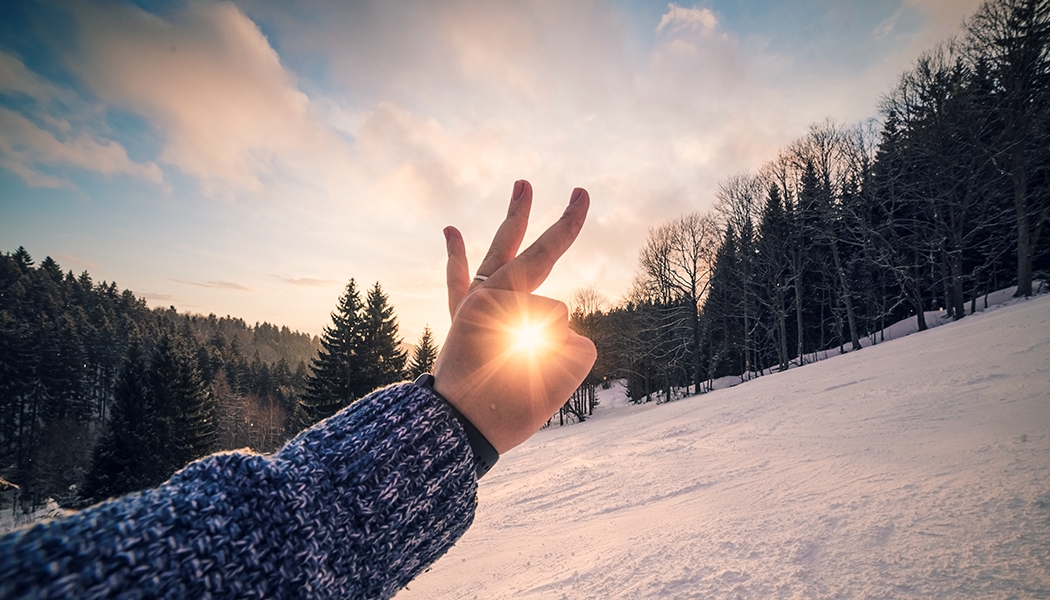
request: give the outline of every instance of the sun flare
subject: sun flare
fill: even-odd
[[[546,346],[548,342],[547,336],[542,323],[525,321],[511,331],[514,342],[514,349],[531,353],[534,353]]]

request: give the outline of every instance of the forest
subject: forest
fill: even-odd
[[[638,272],[627,297],[613,306],[594,289],[579,290],[571,301],[574,322],[599,346],[599,361],[588,383],[624,378],[632,401],[670,400],[681,387],[703,393],[717,377],[738,376],[744,379],[806,363],[828,348],[859,351],[866,336],[875,344],[883,327],[904,318],[915,317],[919,331],[927,328],[924,311],[945,310],[949,319],[963,319],[988,292],[1016,284],[1019,297],[1033,294],[1033,282],[1048,279],[1050,247],[1046,240],[1050,201],[1050,2],[1031,0],[1000,0],[984,4],[955,37],[924,53],[880,101],[880,118],[848,127],[829,119],[815,124],[756,171],[734,174],[721,180],[713,210],[687,214],[651,229],[639,256]],[[582,405],[563,409],[561,418],[585,419]]]
[[[48,256],[37,267],[26,249],[0,255],[0,480],[15,506],[28,512],[51,497],[62,506],[74,507],[159,484],[188,462],[215,451],[243,448],[270,453],[303,429],[377,388],[430,369],[438,351],[428,327],[410,361],[402,349],[393,308],[377,282],[363,301],[352,279],[321,339],[267,323],[248,324],[238,318],[179,314],[173,307],[149,309],[144,300],[110,282],[94,283],[87,271],[76,277]]]
[[[1016,284],[1018,296],[1030,296],[1050,271],[1050,44],[1050,1],[998,0],[984,4],[953,38],[924,53],[881,99],[879,118],[853,126],[822,120],[754,171],[732,174],[721,180],[713,210],[689,213],[652,228],[641,250],[634,284],[623,298],[613,303],[593,288],[581,288],[568,300],[573,328],[594,340],[600,356],[587,379],[550,423],[585,421],[595,408],[595,386],[624,378],[632,402],[670,401],[679,390],[700,394],[725,375],[746,379],[810,362],[823,350],[859,351],[862,338],[880,344],[878,333],[894,321],[912,317],[925,330],[925,311],[944,309],[949,318],[962,319],[977,308],[983,294]],[[319,338],[275,325],[151,308],[131,291],[66,270],[48,256],[38,264],[22,247],[0,256],[0,492],[27,512],[50,498],[72,508],[162,482],[186,462],[215,451],[247,447],[260,452],[271,452],[302,429],[382,386],[429,371],[439,350],[428,327],[410,357],[402,348],[395,311],[378,282],[362,293],[352,278],[332,313],[332,323]]]

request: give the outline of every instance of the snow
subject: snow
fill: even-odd
[[[1050,598],[1050,296],[1045,295],[988,310],[936,328],[717,391],[666,404],[631,405],[623,400],[622,386],[603,391],[595,417],[579,425],[546,429],[503,458],[479,484],[479,506],[474,525],[450,552],[397,596],[397,600],[424,598]]]
[[[73,512],[62,509],[53,498],[47,498],[44,505],[29,513],[24,513],[13,506],[13,502],[9,502],[7,506],[0,510],[0,535],[21,527],[34,523],[63,516]]]

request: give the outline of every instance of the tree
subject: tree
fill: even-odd
[[[119,375],[110,422],[102,439],[95,449],[91,469],[86,478],[82,491],[82,498],[95,501],[117,496],[148,487],[156,477],[152,476],[153,404],[148,359],[140,347],[132,349]]]
[[[699,318],[700,306],[706,296],[714,266],[714,258],[719,240],[718,225],[710,215],[694,212],[672,220],[650,231],[645,244],[639,255],[640,272],[636,284],[648,297],[639,304],[652,303],[673,322],[686,327],[687,335],[671,335],[683,346],[664,355],[669,356],[682,356],[689,353],[693,358],[692,375],[697,392],[704,377],[699,351],[701,340]],[[684,308],[685,319],[678,318]],[[666,322],[659,325],[666,328]]]
[[[761,283],[760,288],[764,292],[758,295],[759,301],[770,314],[773,321],[771,332],[775,345],[780,371],[786,370],[790,359],[788,350],[787,327],[787,291],[789,267],[788,262],[788,239],[787,222],[779,186],[774,183],[769,188],[766,205],[761,217],[755,262],[758,279]]]
[[[166,334],[160,339],[154,352],[149,356],[139,347],[131,351],[118,380],[112,418],[101,441],[95,450],[91,469],[86,477],[82,498],[95,501],[158,485],[188,463],[205,455],[213,449],[215,434],[215,408],[206,393],[193,357],[183,341]]]
[[[207,393],[188,343],[182,338],[169,334],[161,337],[151,361],[151,390],[157,425],[154,454],[158,469],[164,478],[193,460],[205,455],[213,449],[216,435],[215,409]]]
[[[723,263],[721,267],[726,282],[730,282],[735,288],[734,292],[738,301],[735,305],[727,306],[727,310],[735,310],[741,322],[739,346],[743,354],[742,373],[751,373],[757,366],[754,359],[754,343],[753,334],[758,321],[755,312],[755,274],[754,269],[755,247],[755,217],[761,208],[764,186],[760,177],[749,173],[743,173],[728,178],[719,183],[716,210],[720,215],[725,231],[732,232],[735,243],[734,259]]]
[[[365,368],[361,354],[362,346],[362,316],[363,306],[355,281],[351,278],[335,310],[331,315],[332,325],[325,328],[321,340],[321,349],[312,362],[310,375],[306,383],[306,390],[301,401],[304,407],[308,425],[327,417],[366,394]]]
[[[411,358],[408,365],[407,374],[409,379],[414,380],[423,374],[432,372],[434,363],[438,354],[438,347],[434,341],[432,331],[428,325],[426,325],[419,341],[415,347]]]
[[[402,340],[398,335],[398,325],[395,312],[381,286],[377,281],[368,294],[367,303],[362,314],[360,355],[363,362],[365,395],[378,388],[400,381],[403,377],[406,359],[405,353],[401,348]]]
[[[1050,217],[1050,195],[1032,185],[1040,160],[1045,161],[1046,150],[1050,136],[1050,0],[992,0],[984,3],[967,24],[968,45],[976,61],[987,61],[998,88],[998,113],[1002,120],[1001,138],[995,143],[992,155],[1001,169],[1010,174],[1016,219],[1016,229],[1018,296],[1030,296],[1032,292],[1033,261],[1043,226]]]

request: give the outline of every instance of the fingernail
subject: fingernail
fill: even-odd
[[[512,201],[518,200],[523,192],[524,188],[524,180],[516,180],[514,186],[512,194]]]
[[[443,233],[445,238],[445,241],[448,242],[450,238],[450,227],[447,227],[443,229]]]
[[[574,188],[572,195],[571,195],[569,204],[572,205],[576,204],[582,197],[585,192],[584,188]]]

